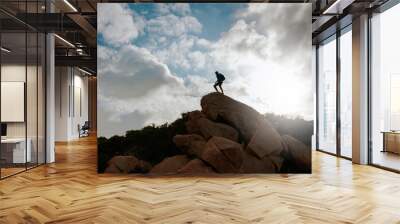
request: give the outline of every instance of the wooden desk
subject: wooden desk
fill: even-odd
[[[383,152],[390,152],[398,154],[400,154],[400,132],[398,131],[394,132],[390,131],[385,131],[387,132],[382,132],[383,134]]]
[[[7,138],[5,139],[1,139],[2,155],[2,159],[4,159],[6,164],[7,163],[12,163],[16,164],[28,162],[31,162],[31,140],[29,137],[27,140],[28,144],[25,144],[25,138]],[[27,145],[26,150],[25,152],[25,145]]]

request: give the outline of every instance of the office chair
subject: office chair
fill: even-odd
[[[85,121],[85,122],[82,127],[79,127],[81,125],[78,125],[79,132],[79,138],[82,137],[87,137],[89,134],[90,124],[89,126],[89,121]]]

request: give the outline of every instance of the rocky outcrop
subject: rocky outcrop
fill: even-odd
[[[243,163],[240,170],[240,173],[275,173],[279,172],[279,170],[275,165],[273,161],[270,157],[264,157],[263,159],[259,159],[259,158],[249,153],[244,153],[243,156]]]
[[[277,131],[269,125],[267,121],[263,121],[261,120],[247,146],[246,150],[250,151],[256,155],[257,157],[262,158],[266,156],[278,156],[284,149],[284,145],[282,139]]]
[[[216,137],[212,137],[207,143],[207,147],[208,146],[212,148],[216,148],[225,158],[225,160],[232,164],[232,166],[236,169],[240,169],[241,166],[243,162],[243,149],[242,145],[238,143],[222,137],[214,136]]]
[[[151,168],[151,164],[145,161],[140,160],[133,156],[114,156],[109,162],[108,160],[108,165],[106,169],[105,170],[106,173],[134,173],[132,172],[141,173],[147,173]]]
[[[256,111],[252,108],[225,95],[214,92],[216,93],[211,93],[202,97],[201,102],[202,111],[210,120],[217,121],[221,121],[228,124],[233,127],[240,132],[245,141],[249,142],[256,130],[260,120],[263,120],[263,116]]]
[[[233,141],[238,141],[238,132],[233,128],[228,125],[221,123],[214,122],[206,118],[204,114],[199,111],[188,112],[188,122],[187,120],[186,125],[187,131],[191,134],[198,134],[203,136],[207,140],[214,136],[224,137]]]
[[[189,155],[192,155],[200,157],[205,148],[206,144],[206,143],[205,139],[201,136],[196,134],[190,134],[186,135],[178,135],[174,136],[173,141],[183,152]]]
[[[300,141],[288,135],[285,135],[282,137],[286,147],[285,148],[284,156],[287,161],[290,161],[291,166],[296,170],[298,170],[302,172],[310,172],[311,170],[311,148],[307,146]]]
[[[179,155],[175,156],[169,157],[166,158],[156,165],[150,170],[150,173],[156,174],[165,173],[176,173],[190,161],[190,159],[185,155]]]
[[[234,166],[234,165],[222,151],[216,143],[217,140],[214,139],[218,137],[216,137],[214,137],[208,141],[204,150],[204,152],[198,157],[214,168],[217,172],[222,173],[237,173],[239,169]],[[227,139],[226,139],[224,140],[231,141]],[[219,137],[220,139],[224,139],[220,137]]]
[[[222,94],[216,93],[212,93],[203,97],[201,101],[202,110],[211,120],[221,120],[231,125],[237,129],[243,137],[244,141],[248,143],[246,150],[251,152],[259,158],[261,159],[266,156],[277,156],[283,151],[284,147],[281,137],[277,131],[272,126],[260,113],[248,106]]]
[[[194,111],[187,113],[184,119],[187,133],[175,135],[171,141],[181,150],[182,155],[165,158],[151,169],[150,173],[158,174],[171,173],[190,174],[203,173],[260,173],[299,172],[309,172],[311,168],[311,149],[298,140],[288,135],[281,136],[265,117],[252,108],[225,95],[218,93],[212,93],[205,96],[201,99],[202,111]],[[138,170],[146,172],[150,170],[148,164],[144,164],[136,158],[126,158],[114,157],[109,163],[106,172],[133,172]]]
[[[215,173],[212,168],[206,165],[202,160],[198,159],[193,159],[180,169],[179,169],[178,173],[183,174],[208,174]]]
[[[198,135],[194,134],[188,135],[176,135],[173,140],[177,146],[181,148],[184,152],[192,156],[199,158],[204,161],[211,166],[217,171],[223,173],[233,173],[238,172],[242,162],[242,145],[228,139],[221,137],[215,136],[206,142],[204,138]]]

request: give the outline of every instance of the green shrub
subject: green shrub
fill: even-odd
[[[289,118],[283,115],[276,115],[272,113],[268,113],[264,115],[266,118],[274,127],[281,135],[289,135],[301,141],[306,145],[311,147],[311,137],[313,133],[313,121],[307,121],[301,118],[295,117],[297,118]]]
[[[101,136],[98,140],[98,172],[102,173],[106,167],[107,163],[113,156],[122,155],[132,155],[141,160],[147,161],[153,164],[153,165],[158,163],[166,157],[182,154],[181,150],[176,147],[172,140],[175,135],[180,134],[186,134],[186,129],[185,125],[186,119],[186,114],[182,114],[182,117],[170,124],[166,123],[158,126],[154,125],[147,126],[139,130],[130,130],[126,132],[125,136],[114,136],[108,139]]]

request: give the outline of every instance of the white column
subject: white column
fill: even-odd
[[[352,159],[354,163],[361,164],[367,164],[368,160],[368,15],[362,15],[354,19],[353,18],[352,31],[352,77],[352,93],[353,97],[352,102]]]
[[[55,124],[55,45],[54,34],[50,33],[46,35],[46,163],[50,163],[55,162],[55,146],[54,142]],[[54,7],[51,1],[46,1],[47,12],[54,12]]]
[[[46,153],[46,163],[50,163],[55,161],[55,147],[54,143],[55,123],[55,57],[54,50],[55,46],[54,41],[54,34],[47,34],[46,41],[47,48],[46,57],[47,62],[46,81],[46,116],[47,114],[46,121],[46,146],[47,144]]]

